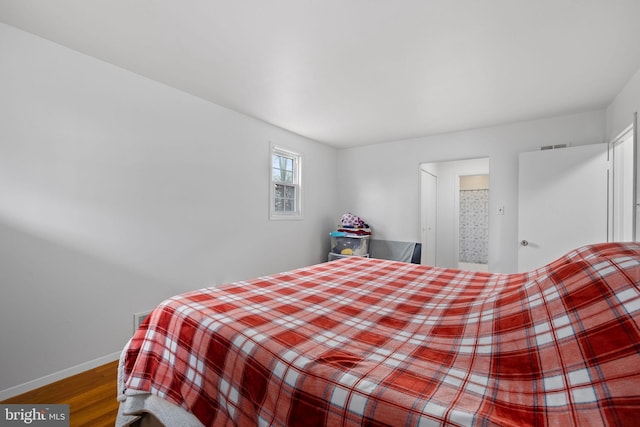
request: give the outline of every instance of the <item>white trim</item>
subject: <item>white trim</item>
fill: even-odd
[[[610,141],[610,145],[618,142],[626,137],[628,133],[632,132],[634,129],[634,124],[633,122],[630,124],[614,138]]]
[[[613,181],[614,177],[612,173],[613,169],[612,154],[614,147],[628,138],[631,137],[632,148],[633,152],[632,177],[632,207],[633,211],[631,216],[632,220],[631,229],[631,238],[635,241],[639,240],[637,234],[638,198],[637,191],[638,185],[637,181],[638,173],[638,157],[640,153],[638,153],[637,130],[637,113],[634,113],[632,122],[626,127],[614,138],[608,144],[608,160],[610,164],[608,170],[608,198],[607,241],[613,241],[613,218],[614,208]]]
[[[68,368],[62,370],[9,388],[4,390],[0,390],[0,401],[8,399],[33,390],[86,371],[120,359],[121,351],[118,352],[106,355],[90,361]],[[114,371],[114,380],[116,379],[116,375]]]
[[[633,113],[633,120],[632,124],[633,130],[633,148],[634,152],[633,171],[633,210],[634,208],[633,217],[633,239],[638,242],[638,221],[637,216],[639,211],[638,206],[638,193],[637,195],[638,187],[638,157],[639,153],[638,138],[638,113],[637,111]]]

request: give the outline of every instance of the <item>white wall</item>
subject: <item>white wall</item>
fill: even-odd
[[[606,123],[608,142],[614,138],[628,126],[632,123],[634,113],[640,111],[640,70],[639,68],[616,97],[606,109]]]
[[[204,286],[276,272],[323,261],[330,247],[327,235],[339,217],[336,201],[336,150],[242,115],[0,23],[0,397],[22,390],[24,384],[59,372],[119,353],[132,331],[132,313],[149,309],[170,295]],[[269,140],[303,153],[304,221],[268,221]]]
[[[584,113],[454,133],[438,135],[341,150],[338,157],[338,177],[341,190],[339,194],[339,207],[341,211],[350,211],[362,217],[372,226],[376,238],[405,241],[419,241],[420,237],[420,182],[419,163],[486,157],[490,157],[490,180],[489,267],[492,271],[509,272],[517,271],[517,204],[518,152],[537,150],[543,145],[567,143],[577,145],[605,142],[605,110],[598,110]],[[505,214],[501,216],[495,214],[498,206],[505,206]]]

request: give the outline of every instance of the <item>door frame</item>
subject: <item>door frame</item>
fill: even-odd
[[[420,200],[421,242],[422,246],[421,253],[421,264],[434,266],[437,265],[437,185],[438,179],[437,175],[426,170],[420,166]],[[433,229],[430,234],[428,228],[433,224]],[[432,237],[432,243],[429,239],[429,233]],[[428,204],[433,205],[428,208]],[[430,186],[431,189],[425,188]]]
[[[423,200],[424,195],[422,185],[422,172],[425,171],[437,177],[437,199],[438,197],[436,218],[441,218],[443,206],[442,197],[448,198],[448,209],[455,209],[455,215],[459,215],[459,176],[472,175],[491,175],[491,158],[487,156],[479,157],[419,162],[420,195],[420,224],[421,230],[424,225],[423,212],[424,207]],[[455,226],[450,227],[454,229],[443,240],[442,232],[443,225],[441,221],[436,220],[436,266],[457,268],[459,261],[459,244],[457,240],[459,236],[459,219],[455,218]],[[447,247],[446,256],[438,256],[442,249],[442,240],[452,241],[455,247],[450,250],[454,251],[452,260]],[[448,171],[442,174],[438,171],[438,166],[449,166],[457,163],[461,164],[459,170],[452,172]],[[450,176],[454,183],[442,181],[441,175]],[[425,243],[422,239],[423,260],[428,256],[425,252],[427,250]],[[490,251],[489,256],[489,267],[492,260]],[[491,197],[490,199],[489,212],[491,212]],[[451,262],[456,265],[447,265]],[[477,164],[481,161],[485,164]],[[456,203],[452,202],[455,197]],[[443,226],[448,228],[449,224]],[[424,237],[421,232],[421,239]],[[428,167],[433,164],[433,168]]]
[[[609,209],[610,213],[609,228],[610,232],[608,238],[609,242],[615,239],[614,233],[615,229],[616,203],[615,197],[616,193],[615,189],[617,174],[615,169],[616,165],[615,159],[616,147],[626,139],[631,137],[631,148],[633,153],[632,162],[631,181],[632,187],[630,191],[632,196],[631,205],[633,210],[630,214],[631,220],[631,232],[632,240],[637,240],[637,160],[638,156],[637,145],[637,114],[634,114],[634,121],[615,137],[610,141],[608,145],[610,168],[609,197]]]

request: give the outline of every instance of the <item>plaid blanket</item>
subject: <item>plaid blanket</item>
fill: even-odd
[[[198,290],[167,299],[148,317],[123,353],[123,376],[127,394],[143,390],[188,410],[207,426],[398,426],[465,425],[542,426],[639,425],[640,413],[640,245],[608,243],[580,248],[543,268],[524,274],[494,274],[453,270],[374,259],[352,257],[266,277]]]

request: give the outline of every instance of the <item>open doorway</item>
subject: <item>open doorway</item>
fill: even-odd
[[[459,232],[458,243],[458,267],[465,270],[478,271],[488,271],[489,207],[489,175],[484,173],[479,175],[465,175],[459,176],[458,227]]]
[[[612,164],[612,170],[609,182],[609,219],[610,241],[633,241],[636,237],[636,175],[634,133],[634,126],[631,125],[609,144],[609,157]]]
[[[422,163],[420,167],[421,197],[421,210],[422,264],[451,268],[461,268],[475,270],[488,270],[488,235],[489,158],[470,159]],[[482,258],[466,256],[471,253],[483,252]],[[468,206],[475,206],[476,212],[470,212]],[[478,186],[478,182],[484,183],[479,187]],[[482,224],[477,223],[479,217]],[[461,191],[466,192],[461,197]],[[460,227],[465,224],[464,230]],[[461,258],[461,249],[464,254]],[[475,249],[482,247],[480,251]]]

